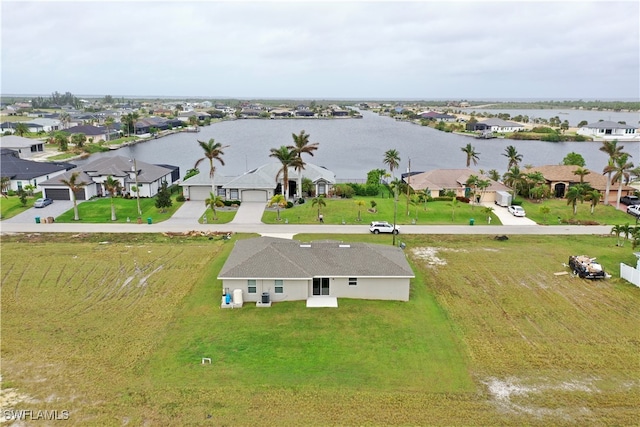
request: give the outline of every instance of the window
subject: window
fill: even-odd
[[[348,281],[349,286],[357,286],[357,278],[349,278]]]
[[[248,293],[251,294],[255,294],[257,291],[256,284],[256,280],[248,280]]]
[[[283,280],[275,280],[274,283],[274,289],[275,293],[282,294],[283,292]]]
[[[234,189],[230,190],[230,196],[231,200],[238,200],[238,189]]]
[[[226,197],[226,190],[224,188],[218,187],[217,190],[217,195],[222,197]]]

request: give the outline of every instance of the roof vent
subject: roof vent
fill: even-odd
[[[352,247],[348,244],[340,244],[339,247],[342,248],[349,248]]]
[[[309,248],[312,246],[309,244],[301,244],[300,247],[303,248]]]

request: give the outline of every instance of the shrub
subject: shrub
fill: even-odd
[[[446,202],[452,201],[452,197],[450,196],[439,196],[434,198],[433,198],[430,200],[437,201],[448,201]]]
[[[461,196],[457,196],[456,199],[457,200],[460,202],[465,203],[469,203],[470,201],[470,199],[466,197]]]
[[[557,131],[551,128],[542,126],[543,127],[535,127],[530,130],[530,132],[537,133],[557,134]]]
[[[343,198],[351,198],[355,195],[355,190],[348,184],[336,184],[333,188],[333,194],[336,196]]]
[[[305,203],[305,199],[303,198],[299,198],[297,202],[299,203],[297,204],[303,204]]]
[[[185,198],[183,194],[181,194],[176,197],[176,201],[181,202],[185,202],[186,199]]]
[[[294,205],[294,203],[290,201],[288,201],[286,205],[286,208],[289,209],[293,207]]]

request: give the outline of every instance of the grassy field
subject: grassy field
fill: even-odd
[[[637,422],[640,404],[639,327],[640,290],[618,278],[617,263],[636,264],[630,247],[617,247],[612,236],[511,236],[507,242],[484,236],[402,236],[415,272],[409,303],[341,299],[339,309],[306,309],[303,302],[278,303],[266,310],[247,304],[239,310],[220,310],[221,288],[216,276],[234,242],[219,238],[89,234],[2,236],[2,393],[16,393],[2,408],[70,410],[70,425],[608,425],[631,425]],[[614,277],[605,281],[590,282],[567,275],[557,276],[570,254],[594,255]],[[348,239],[380,243],[379,236],[355,235]],[[346,236],[298,236],[303,240],[331,238],[343,240]],[[201,357],[212,357],[213,364],[201,365]]]
[[[412,224],[414,220],[416,224],[436,224],[458,225],[469,224],[469,220],[473,218],[476,224],[487,224],[487,215],[482,212],[483,207],[462,203],[457,204],[455,210],[450,201],[434,201],[417,205],[410,205],[407,212],[406,196],[401,195],[398,202],[397,215],[397,224]],[[325,199],[326,206],[320,208],[326,224],[341,224],[344,220],[344,224],[368,224],[372,221],[384,221],[393,222],[394,210],[394,203],[392,198],[369,197],[355,197],[351,199],[331,198]],[[318,206],[312,206],[310,199],[305,203],[289,209],[280,209],[281,222],[312,224],[318,222]],[[264,223],[271,224],[278,223],[276,208],[270,208],[265,211],[262,219]],[[491,214],[491,225],[501,225],[500,221],[495,214]],[[377,203],[376,213],[369,212],[371,199]],[[355,203],[360,200],[366,204],[361,208]],[[358,211],[360,211],[360,221],[358,221]]]
[[[78,223],[126,223],[128,217],[131,222],[135,222],[138,217],[137,202],[136,198],[127,199],[119,197],[113,198],[116,214],[116,221],[111,221],[111,198],[97,198],[83,202],[78,205],[79,220]],[[141,218],[146,222],[146,218],[152,218],[152,222],[161,222],[171,217],[183,203],[176,201],[177,192],[172,195],[172,206],[168,208],[163,212],[155,206],[155,198],[140,198],[140,208],[142,212]],[[74,220],[74,213],[73,208],[56,218],[56,222],[71,223],[77,223]]]
[[[572,223],[573,224],[587,224],[595,222],[602,225],[610,225],[630,223],[631,224],[635,223],[635,218],[625,212],[615,208],[615,204],[606,206],[602,203],[598,204],[594,209],[594,213],[591,215],[591,207],[589,202],[582,203],[578,203],[577,208],[577,214],[573,216],[573,209],[572,205],[568,205],[566,200],[552,199],[539,203],[535,203],[531,201],[523,201],[522,206],[526,211],[527,217],[535,221],[539,224],[555,225]],[[546,216],[539,211],[542,206],[549,206],[550,212]]]

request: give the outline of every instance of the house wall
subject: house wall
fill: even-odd
[[[43,190],[38,184],[47,180],[63,174],[67,171],[62,170],[52,173],[27,180],[11,180],[10,188],[15,191],[18,191],[18,183],[20,182],[23,188],[27,185],[35,185],[36,187],[35,192],[39,192]]]
[[[330,278],[329,292],[332,297],[365,299],[382,300],[390,300],[409,301],[410,278],[358,278],[356,286],[350,286],[348,278],[338,278]],[[260,300],[263,292],[269,292],[271,302],[305,300],[313,295],[312,286],[313,280],[293,279],[287,279],[283,281],[283,293],[275,293],[275,279],[256,279],[256,293],[248,293],[248,279],[223,279],[222,289],[228,288],[231,293],[235,289],[242,289],[244,302],[256,302]]]
[[[349,285],[349,278],[331,278],[329,288],[330,296],[334,297],[343,298],[371,299],[378,300],[392,300],[409,301],[410,278],[357,278],[357,285]]]
[[[274,302],[304,300],[308,299],[308,292],[309,280],[291,279],[284,280],[283,285],[283,293],[275,293],[275,286],[274,279],[256,279],[256,293],[248,293],[248,279],[225,279],[222,281],[223,292],[226,287],[231,293],[235,289],[241,289],[243,294],[243,302],[256,302],[260,300],[264,291],[270,293],[270,300]]]
[[[589,136],[604,139],[634,140],[640,139],[640,135],[637,131],[637,129],[618,129],[600,128],[602,129],[594,128],[588,128],[584,127],[579,129],[575,132],[580,135]],[[610,130],[612,133],[607,134],[605,130]]]

